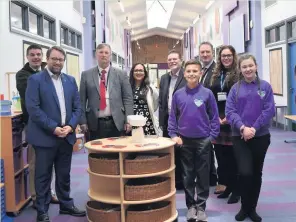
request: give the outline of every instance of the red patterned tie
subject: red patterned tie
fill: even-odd
[[[101,73],[100,89],[100,108],[98,109],[103,110],[106,108],[106,77],[105,79],[106,75],[106,71],[104,70],[102,70]]]

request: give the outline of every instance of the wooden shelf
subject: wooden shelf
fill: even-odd
[[[171,172],[175,170],[175,166],[173,166],[168,169],[164,171],[159,172],[150,174],[146,174],[134,175],[125,175],[127,174],[122,175],[122,178],[126,178],[130,179],[135,178],[142,178],[151,177],[163,175]]]
[[[5,194],[6,212],[12,213],[17,215],[21,209],[31,200],[31,197],[25,199],[25,178],[24,169],[26,169],[30,166],[26,163],[24,166],[23,159],[23,148],[21,151],[21,157],[19,158],[20,164],[23,168],[15,172],[14,167],[14,151],[13,140],[13,124],[18,122],[17,126],[22,124],[21,119],[22,118],[21,113],[14,113],[9,116],[0,116],[0,120],[1,144],[2,149],[1,150],[1,157],[4,161],[4,166],[5,188]],[[16,191],[15,182],[17,176],[20,180],[20,192],[19,196],[20,200],[17,204],[16,199]],[[22,127],[19,130],[19,138],[22,134],[21,130],[24,127]]]
[[[165,222],[172,222],[177,218],[178,214],[176,210],[176,190],[174,189],[167,195],[154,199],[138,201],[126,201],[124,198],[124,189],[126,182],[130,179],[145,178],[163,175],[170,178],[171,188],[175,187],[175,175],[174,152],[174,147],[175,143],[171,140],[167,138],[145,138],[145,143],[154,143],[158,145],[143,146],[138,146],[131,141],[131,137],[122,138],[113,140],[103,139],[99,140],[105,145],[124,145],[127,147],[121,148],[103,148],[102,145],[91,145],[91,141],[85,144],[86,149],[91,153],[95,152],[100,153],[119,153],[119,161],[120,175],[105,175],[93,173],[88,168],[89,178],[89,189],[88,194],[91,199],[97,201],[110,204],[117,204],[121,206],[121,222],[126,222],[126,210],[129,205],[148,204],[166,200],[171,202],[171,211],[173,215]],[[149,174],[135,175],[128,175],[124,174],[124,159],[131,153],[140,153],[138,152],[161,153],[169,153],[171,157],[171,166],[169,169],[159,172]]]
[[[120,176],[121,175],[113,175],[99,174],[92,172],[88,167],[87,171],[88,173],[93,175],[96,176],[102,177],[113,178],[118,178],[119,180]]]
[[[123,203],[123,204],[130,205],[144,204],[157,202],[169,199],[170,198],[174,195],[176,194],[176,190],[175,190],[171,192],[165,196],[155,199],[148,200],[136,201],[128,201],[124,200]]]
[[[26,164],[22,169],[18,170],[15,174],[15,176],[17,176],[27,168],[29,167],[29,164]]]

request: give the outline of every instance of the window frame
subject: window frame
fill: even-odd
[[[296,16],[294,16],[288,19],[287,20],[287,33],[286,31],[287,35],[287,38],[290,43],[290,41],[294,42],[296,39],[296,35],[294,36],[293,37],[292,28],[292,23],[296,22]]]
[[[82,42],[83,41],[82,37],[82,33],[72,28],[68,25],[61,21],[60,22],[60,33],[62,29],[65,31],[64,39],[64,43],[63,44],[60,37],[60,42],[61,46],[66,47],[64,48],[69,48],[69,49],[81,52],[83,51],[83,47]],[[71,44],[69,44],[69,37],[71,37]],[[72,39],[71,33],[75,34],[74,35],[74,38],[73,38]],[[73,40],[74,39],[74,44],[72,41],[73,41]],[[60,36],[61,38],[61,33]],[[78,41],[79,39],[79,43]]]
[[[287,37],[287,35],[286,30],[287,26],[285,21],[281,21],[279,22],[274,24],[270,26],[265,28],[265,46],[269,46],[273,45],[282,44],[286,41]],[[284,39],[280,39],[280,27],[284,27],[285,31],[285,34]],[[270,34],[271,30],[275,30],[275,41],[273,42],[270,41]]]
[[[12,32],[23,35],[40,40],[51,43],[56,43],[56,19],[53,17],[34,6],[24,1],[18,1],[12,0],[9,4],[9,18],[10,32]],[[22,28],[18,28],[13,26],[11,21],[11,17],[12,13],[11,12],[12,4],[19,6],[22,10]],[[37,16],[37,34],[30,32],[29,21],[29,11]],[[44,31],[43,22],[45,18],[49,23],[49,38],[45,37],[44,36]]]

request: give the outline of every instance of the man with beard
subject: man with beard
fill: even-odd
[[[27,86],[27,81],[30,76],[37,73],[41,71],[46,67],[46,63],[41,61],[43,57],[42,48],[36,44],[32,44],[27,48],[26,52],[26,56],[28,61],[23,68],[16,73],[16,86],[19,92],[21,100],[22,115],[25,126],[27,126],[28,122],[28,114],[27,110],[25,106],[25,94]],[[36,198],[34,181],[35,169],[35,153],[33,148],[29,143],[28,147],[29,169],[30,192],[33,202],[33,206],[35,209],[35,202]],[[55,194],[52,189],[52,194],[51,203],[58,204],[58,200]]]
[[[29,114],[29,118],[27,130],[27,140],[32,145],[35,150],[36,157],[35,180],[36,198],[37,218],[37,222],[49,222],[48,210],[51,197],[50,186],[51,175],[53,166],[55,167],[56,177],[56,190],[57,196],[60,202],[60,214],[66,214],[74,216],[85,216],[85,211],[78,210],[75,206],[73,200],[70,196],[70,172],[73,146],[76,141],[75,129],[81,117],[81,108],[78,88],[75,79],[71,76],[61,72],[63,68],[66,54],[62,47],[54,46],[47,51],[47,68],[43,71],[37,74],[31,76],[28,80],[28,85],[26,93],[26,107]]]

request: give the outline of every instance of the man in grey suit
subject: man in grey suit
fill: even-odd
[[[96,54],[98,65],[97,66],[85,71],[81,73],[80,94],[82,109],[81,128],[83,132],[89,131],[90,140],[112,137],[117,137],[123,135],[124,132],[127,133],[131,130],[131,126],[126,121],[128,115],[133,115],[133,99],[132,90],[126,73],[121,70],[111,66],[110,64],[111,54],[111,46],[105,43],[97,45]]]

